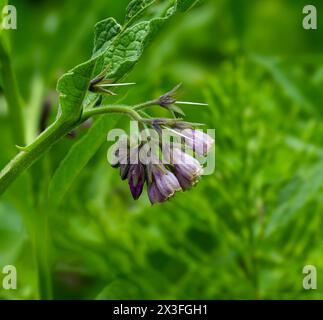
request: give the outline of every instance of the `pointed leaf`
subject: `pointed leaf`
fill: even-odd
[[[81,116],[82,110],[82,103],[87,92],[90,84],[91,79],[94,77],[94,73],[97,61],[96,59],[92,59],[76,67],[69,72],[63,75],[59,80],[57,85],[57,89],[59,93],[60,111],[61,112],[60,119],[67,121],[73,121],[77,120]]]

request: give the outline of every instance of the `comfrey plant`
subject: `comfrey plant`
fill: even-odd
[[[177,116],[183,113],[179,105],[191,103],[176,101],[174,94],[178,88],[155,100],[146,102],[135,106],[119,105],[109,105],[108,100],[109,96],[114,95],[116,87],[134,84],[120,82],[141,57],[144,50],[164,24],[180,12],[185,12],[199,2],[195,0],[167,0],[163,1],[147,0],[134,0],[129,3],[124,24],[121,25],[111,17],[96,24],[95,31],[94,49],[91,59],[77,66],[60,78],[57,85],[57,90],[59,94],[59,110],[56,121],[26,146],[25,123],[23,115],[23,105],[11,65],[8,33],[0,32],[0,55],[2,67],[3,89],[7,101],[10,117],[12,121],[12,130],[19,152],[0,173],[0,195],[4,192],[16,178],[36,161],[58,141],[79,126],[96,115],[100,115],[84,138],[79,141],[68,153],[53,176],[48,188],[48,194],[54,204],[58,205],[74,179],[81,170],[95,153],[104,141],[102,131],[111,127],[111,120],[108,114],[115,113],[127,115],[145,126],[150,126],[158,132],[163,128],[167,128],[186,138],[186,143],[194,151],[205,154],[213,142],[208,138],[204,141],[205,137],[201,131],[194,129],[194,125],[180,121]],[[131,165],[122,175],[128,179],[134,198],[138,198],[142,190],[142,186],[146,181],[148,185],[148,193],[152,202],[161,202],[169,198],[176,191],[182,189],[186,190],[190,186],[195,184],[202,170],[194,159],[187,157],[192,164],[184,166],[168,164]],[[150,119],[143,110],[153,105],[158,105],[169,110],[173,114],[173,119]],[[86,152],[82,153],[78,150],[86,145]],[[73,161],[77,155],[79,161]]]
[[[168,119],[140,118],[140,114],[136,118],[146,127],[150,127],[154,130],[145,130],[141,133],[136,141],[124,134],[114,146],[114,151],[113,167],[120,169],[120,175],[122,180],[128,179],[128,182],[132,196],[136,201],[141,195],[145,184],[147,182],[148,196],[152,204],[164,202],[170,198],[178,191],[185,191],[196,185],[203,173],[203,167],[194,155],[207,156],[211,149],[214,143],[213,138],[204,132],[197,129],[198,124],[185,122],[177,118],[176,113],[184,114],[179,104],[203,105],[205,104],[190,102],[181,102],[176,100],[175,95],[176,91],[179,87],[176,88],[157,99],[155,103],[162,107],[167,108],[175,117]],[[149,107],[145,105],[137,109],[140,113],[139,109]]]

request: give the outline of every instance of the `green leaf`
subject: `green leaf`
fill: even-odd
[[[137,17],[151,5],[156,1],[154,0],[132,0],[129,4],[126,10],[126,13],[125,22],[130,22],[128,21],[133,20]]]
[[[178,0],[178,9],[183,12],[184,12],[193,8],[200,0]]]
[[[90,83],[91,79],[94,77],[97,60],[98,59],[94,58],[76,67],[69,72],[63,75],[59,80],[57,85],[57,89],[60,94],[59,98],[60,106],[61,111],[60,120],[65,121],[74,121],[79,119],[82,113],[82,103],[88,90]]]
[[[145,49],[164,24],[177,10],[172,10],[165,17],[159,18],[155,18],[149,21],[143,21],[129,28],[119,36],[115,38],[111,45],[104,55],[104,66],[111,64],[111,69],[108,76],[117,80],[121,78],[130,71],[132,67],[136,64],[141,57]]]
[[[26,235],[26,232],[23,225],[21,215],[10,205],[5,202],[0,202],[0,249],[1,253],[0,258],[0,265],[5,265],[9,261],[15,261],[23,247]]]
[[[121,26],[113,19],[106,19],[98,23],[95,28],[95,40],[94,57],[90,60],[76,67],[64,75],[59,79],[57,89],[60,94],[60,108],[61,112],[60,119],[66,121],[74,121],[80,118],[84,106],[83,102],[88,92],[89,85],[91,80],[108,66],[111,66],[109,76],[114,79],[117,80],[127,74],[140,58],[144,50],[166,20],[172,16],[176,11],[176,4],[167,13],[164,17],[157,18],[139,23],[121,33]]]
[[[76,143],[72,147],[56,171],[51,181],[49,188],[49,193],[50,201],[54,206],[59,204],[77,176],[101,146],[106,138],[107,131],[117,123],[119,116],[105,115],[100,117],[83,137]]]
[[[252,55],[252,59],[257,63],[267,69],[272,75],[277,84],[281,87],[289,98],[304,108],[308,109],[313,107],[313,106],[310,100],[303,91],[302,88],[295,83],[288,73],[286,73],[280,64],[279,59],[273,57],[269,57],[258,55]]]
[[[99,22],[95,25],[94,51],[94,55],[96,55],[107,49],[108,46],[110,42],[116,35],[120,33],[122,28],[120,24],[118,24],[116,20],[112,18],[108,18],[104,20]]]

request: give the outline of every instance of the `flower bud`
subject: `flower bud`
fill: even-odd
[[[152,183],[148,185],[148,196],[150,200],[151,204],[161,203],[166,201],[167,199],[168,201],[168,197],[164,196],[159,190],[156,183],[154,182],[152,182]]]
[[[175,175],[171,172],[167,170],[163,167],[155,165],[152,171],[154,180],[160,193],[168,199],[174,195],[176,191],[180,191],[182,190],[180,185]]]
[[[130,166],[128,174],[128,183],[134,200],[140,199],[139,198],[142,193],[145,181],[145,173],[144,166],[141,164],[135,164]]]

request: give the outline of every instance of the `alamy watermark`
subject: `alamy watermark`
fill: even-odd
[[[1,13],[1,20],[0,29],[9,30],[11,29],[16,30],[17,28],[17,11],[15,6],[13,5],[7,5],[3,7]]]
[[[317,28],[317,11],[315,6],[313,5],[307,5],[303,7],[303,9],[302,13],[305,14],[302,24],[304,29],[307,30],[316,30]]]
[[[304,289],[307,290],[313,290],[317,289],[317,271],[315,266],[311,265],[307,265],[303,267],[303,274],[305,274],[305,277],[303,278],[303,282],[302,284]]]
[[[5,290],[13,290],[17,289],[17,271],[15,266],[11,265],[7,265],[2,268],[2,273],[3,277],[2,282],[2,288]]]

